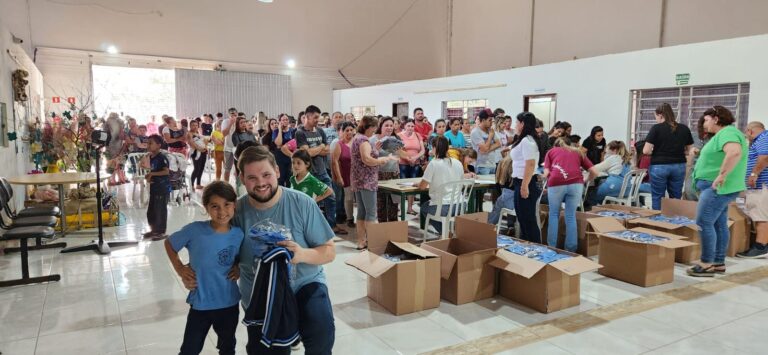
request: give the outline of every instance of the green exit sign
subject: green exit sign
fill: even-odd
[[[689,83],[690,75],[689,73],[684,73],[682,74],[676,74],[676,85],[686,85]]]

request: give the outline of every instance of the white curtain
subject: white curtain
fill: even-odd
[[[285,75],[241,72],[175,69],[176,99],[176,110],[178,118],[188,117],[193,118],[206,113],[212,113],[223,112],[226,116],[226,110],[231,107],[235,107],[249,117],[262,110],[268,117],[275,117],[280,113],[287,113],[291,110],[292,98],[290,77]]]

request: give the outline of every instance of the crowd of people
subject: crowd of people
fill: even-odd
[[[367,249],[367,228],[373,223],[397,220],[399,199],[381,192],[378,184],[392,179],[417,178],[419,188],[429,190],[428,199],[420,201],[419,212],[414,209],[414,200],[408,199],[407,214],[447,215],[446,201],[440,201],[443,185],[483,175],[495,175],[499,191],[492,198],[494,206],[488,222],[497,223],[500,207],[515,209],[521,240],[557,245],[560,213],[565,216],[565,250],[577,250],[576,211],[578,206],[600,205],[607,196],[618,197],[627,175],[638,169],[647,169],[647,179],[638,189],[650,195],[651,208],[659,209],[663,197],[699,200],[696,221],[701,231],[702,260],[687,271],[694,276],[709,276],[725,272],[724,258],[729,239],[727,223],[729,205],[744,191],[746,209],[757,225],[757,242],[739,257],[766,257],[768,251],[768,135],[762,122],[750,122],[745,133],[736,129],[733,113],[721,105],[710,108],[699,118],[696,138],[685,124],[678,122],[670,105],[662,104],[656,110],[656,122],[643,140],[629,144],[619,140],[608,140],[602,126],[593,127],[583,142],[568,122],[557,122],[546,132],[543,122],[527,111],[510,118],[503,110],[482,109],[473,118],[438,119],[432,124],[418,107],[411,117],[367,116],[359,118],[339,112],[328,114],[311,104],[295,118],[285,113],[275,118],[250,119],[232,107],[227,116],[204,114],[200,118],[179,120],[163,115],[161,125],[139,125],[130,116],[124,128],[118,115],[109,115],[104,127],[115,127],[116,135],[108,149],[114,184],[123,183],[125,165],[119,156],[129,152],[149,152],[150,201],[147,216],[151,230],[144,236],[165,239],[168,166],[163,150],[184,155],[193,162],[190,186],[203,189],[201,176],[209,157],[215,161],[215,180],[205,187],[202,201],[212,220],[210,226],[189,226],[168,239],[167,248],[173,264],[187,285],[204,285],[199,276],[177,261],[180,247],[193,248],[188,229],[212,228],[216,233],[244,232],[266,218],[291,227],[295,240],[281,243],[297,255],[301,283],[292,285],[303,316],[311,319],[302,337],[306,347],[327,348],[332,345],[309,333],[325,326],[333,318],[325,303],[315,304],[312,297],[328,294],[319,265],[333,260],[332,236],[348,234],[344,226],[355,229],[357,250]],[[224,264],[231,268],[230,277],[237,278],[243,269],[240,295],[250,294],[254,279],[251,266],[253,247],[239,249],[241,270],[233,260]],[[548,235],[542,237],[536,212],[538,203],[550,204]],[[222,309],[217,316],[230,322],[238,314],[227,297],[225,303],[212,305]],[[200,331],[188,327],[189,341],[185,334],[185,346],[199,347],[194,338]],[[190,320],[213,322],[191,311]],[[428,227],[440,232],[443,226],[435,222]],[[298,221],[293,214],[306,214],[306,220]],[[321,206],[304,211],[307,203]],[[223,222],[232,220],[234,225],[229,230]],[[232,336],[223,326],[224,339]],[[235,184],[231,186],[233,166]],[[249,343],[249,350],[259,346]]]

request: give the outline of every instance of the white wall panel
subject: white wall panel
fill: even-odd
[[[262,111],[270,117],[276,117],[279,113],[290,112],[292,105],[292,97],[290,77],[285,75],[240,72],[176,69],[176,109],[178,117],[195,117],[205,113],[225,112],[229,107],[235,107],[249,117],[257,112]]]

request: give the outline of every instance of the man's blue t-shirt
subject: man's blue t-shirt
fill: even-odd
[[[229,280],[227,277],[239,253],[243,238],[243,232],[240,228],[232,226],[228,232],[219,233],[213,230],[209,221],[197,221],[189,224],[171,235],[169,239],[172,248],[177,252],[183,248],[187,248],[191,267],[196,274],[197,288],[189,292],[187,302],[196,310],[210,310],[226,308],[236,305],[240,298],[240,293],[235,281]]]
[[[169,189],[170,182],[168,174],[163,176],[152,176],[150,186],[150,193],[153,194],[167,193]],[[157,172],[169,167],[169,163],[167,157],[162,152],[158,152],[154,157],[150,155],[150,172]]]
[[[239,198],[236,207],[236,213],[233,223],[247,233],[251,226],[267,219],[273,223],[284,226],[290,229],[294,241],[304,248],[312,248],[323,245],[334,237],[334,233],[314,200],[305,194],[288,188],[279,187],[282,191],[282,195],[277,203],[267,210],[258,210],[250,204],[248,194]],[[249,303],[254,280],[254,250],[259,248],[252,239],[246,236],[240,249],[240,277],[239,282],[243,307],[247,307]],[[292,291],[297,292],[301,287],[314,282],[325,283],[325,277],[322,266],[301,263],[296,266],[296,273],[291,283]]]

